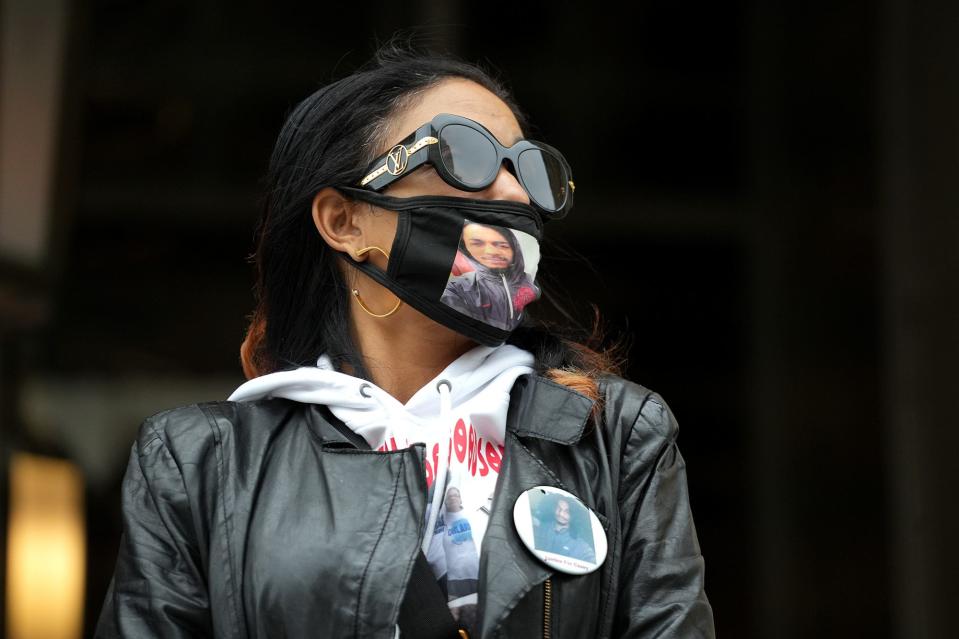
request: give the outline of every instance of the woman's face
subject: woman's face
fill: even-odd
[[[464,243],[471,257],[481,264],[491,269],[506,269],[512,264],[514,255],[512,247],[506,237],[500,232],[490,227],[478,224],[469,224],[464,227],[463,236]]]
[[[464,79],[455,78],[445,80],[422,93],[416,102],[395,116],[389,123],[375,155],[383,155],[398,141],[441,112],[464,116],[482,124],[505,145],[510,146],[523,137],[522,131],[510,108],[501,100],[482,86]],[[509,200],[529,204],[529,197],[514,176],[502,165],[494,181],[486,188],[477,192],[464,192],[447,184],[430,164],[424,164],[387,187],[383,192],[394,197],[410,197],[424,195],[441,195],[479,199]],[[387,248],[391,246],[395,236],[398,220],[395,212],[364,205],[359,209],[371,211],[375,208],[375,213],[361,220],[364,236],[364,244]],[[387,259],[377,252],[369,255],[369,261],[382,270],[386,270]],[[391,296],[384,293],[386,305],[390,303]]]
[[[523,132],[509,107],[492,93],[474,82],[456,78],[443,81],[422,93],[414,103],[392,118],[375,152],[376,156],[384,154],[397,142],[440,113],[449,113],[464,116],[482,124],[507,147],[523,137]],[[410,197],[422,195],[442,195],[477,199],[508,200],[529,204],[528,195],[504,163],[493,182],[486,188],[477,192],[466,192],[447,185],[431,165],[426,164],[397,180],[382,192],[395,197]],[[392,211],[363,204],[356,207],[357,214],[354,218],[356,245],[353,249],[374,245],[389,250],[393,243],[398,225],[398,215]],[[403,326],[412,331],[419,331],[431,341],[460,340],[463,350],[470,344],[470,340],[435,322],[404,303],[389,322],[374,322],[373,326]],[[396,297],[388,290],[362,274],[353,273],[351,286],[361,291],[365,303],[378,312],[387,311],[396,304]],[[373,250],[364,258],[382,271],[387,271],[387,257]],[[354,322],[365,322],[369,319],[353,304],[352,309]]]

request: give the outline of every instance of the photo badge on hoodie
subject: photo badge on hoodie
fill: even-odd
[[[605,532],[597,515],[578,498],[567,491],[551,486],[537,486],[523,492],[514,503],[513,514],[515,527],[522,541],[533,555],[556,571],[577,575],[593,572],[604,562],[607,554],[607,541]]]

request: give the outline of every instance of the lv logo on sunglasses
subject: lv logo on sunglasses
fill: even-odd
[[[407,166],[409,157],[409,151],[403,144],[398,144],[389,151],[386,161],[386,167],[388,172],[395,176],[404,172]]]
[[[438,139],[432,136],[428,136],[420,139],[413,144],[408,148],[402,144],[397,144],[388,152],[383,160],[383,164],[366,176],[359,184],[364,186],[373,180],[387,172],[394,176],[398,176],[404,172],[408,166],[409,157],[421,149],[428,146],[438,143]]]

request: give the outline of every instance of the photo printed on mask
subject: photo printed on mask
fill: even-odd
[[[505,227],[485,224],[465,220],[463,231],[448,281],[440,301],[459,312],[496,328],[511,331],[522,321],[525,307],[539,297],[541,289],[534,283],[540,254],[538,241],[528,234]]]

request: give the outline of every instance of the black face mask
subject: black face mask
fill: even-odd
[[[535,282],[543,220],[531,205],[501,200],[482,200],[445,196],[393,197],[362,189],[338,187],[347,196],[398,213],[398,226],[385,273],[368,262],[354,262],[346,253],[341,254],[353,266],[387,288],[403,301],[433,320],[482,344],[492,346],[502,344],[525,317],[525,306],[540,297],[540,290]]]

